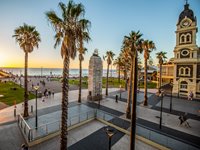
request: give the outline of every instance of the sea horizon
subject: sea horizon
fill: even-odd
[[[63,68],[45,68],[41,67],[39,68],[28,68],[28,76],[62,76],[62,72]],[[24,68],[20,67],[0,67],[0,70],[2,70],[6,72],[10,73],[14,75],[24,75]],[[69,76],[72,77],[79,77],[79,69],[75,68],[70,68],[69,72]],[[109,76],[113,77],[117,77],[117,74],[116,69],[112,69],[112,71],[110,68],[109,73],[110,74]],[[82,74],[83,78],[84,76],[88,76],[88,69],[82,69]],[[107,71],[107,69],[103,69],[103,75],[105,78]]]

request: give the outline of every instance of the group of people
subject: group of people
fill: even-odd
[[[54,98],[54,89],[51,91],[50,89],[46,90],[48,89],[45,89],[43,95],[43,100],[42,100],[44,103],[45,99],[46,98],[51,97],[51,94]]]

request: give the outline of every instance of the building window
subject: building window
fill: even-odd
[[[187,42],[190,42],[190,37],[191,36],[187,35]]]
[[[188,67],[184,68],[183,67],[179,68],[179,75],[184,76],[190,76],[190,68]]]
[[[181,68],[181,75],[185,74],[184,73],[184,68]]]
[[[193,58],[193,51],[191,54],[191,58]]]
[[[180,85],[180,89],[187,90],[188,83],[186,81],[182,81]]]
[[[177,58],[179,58],[179,54],[177,54]]]
[[[189,69],[187,67],[185,70],[185,74],[188,75],[189,73]]]
[[[185,35],[181,35],[181,39],[180,43],[185,43]]]

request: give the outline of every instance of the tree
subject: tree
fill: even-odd
[[[145,60],[144,67],[144,90],[145,88],[144,95],[144,106],[147,106],[148,104],[147,99],[148,101],[147,96],[147,62],[150,56],[150,53],[155,49],[155,45],[153,41],[145,40],[144,42],[143,40],[142,47],[142,48],[144,52],[144,62]]]
[[[115,58],[113,65],[117,67],[116,68],[118,69],[118,83],[120,83],[120,75],[122,63],[121,57],[119,55],[116,60]]]
[[[131,57],[131,69],[129,87],[128,100],[128,104],[126,112],[126,117],[129,118],[130,118],[131,115],[131,127],[130,144],[130,149],[133,150],[135,149],[135,145],[136,123],[136,113],[137,95],[137,65],[138,57],[137,59],[138,52],[142,53],[142,43],[143,39],[142,38],[141,39],[142,35],[139,31],[136,32],[132,31],[129,35],[124,37],[124,41],[123,44],[125,48],[129,49],[129,53]],[[130,100],[132,96],[132,111],[130,116]]]
[[[83,19],[81,19],[78,23],[78,28],[79,26],[77,34],[78,38],[78,43],[79,59],[79,91],[78,102],[81,103],[81,97],[82,81],[82,62],[84,59],[84,55],[87,50],[88,49],[84,48],[83,43],[84,41],[88,42],[90,40],[89,33],[89,28],[91,24],[89,20]]]
[[[108,74],[109,74],[109,66],[110,66],[110,64],[112,63],[112,61],[114,59],[114,56],[115,54],[112,51],[107,51],[105,56],[104,59],[106,59],[107,62],[107,76],[106,76],[106,95],[108,95]],[[107,59],[106,58],[107,58]]]
[[[63,71],[62,92],[62,103],[61,134],[61,139],[60,143],[61,143],[60,149],[62,150],[66,150],[67,148],[67,136],[68,132],[67,129],[68,129],[67,125],[68,113],[67,114],[68,106],[68,100],[69,82],[68,84],[69,76],[69,68],[70,58],[74,59],[76,57],[77,49],[78,42],[80,42],[78,34],[80,31],[80,20],[83,19],[85,10],[84,11],[84,7],[81,3],[77,4],[76,5],[73,1],[69,1],[67,5],[67,7],[64,3],[60,2],[59,7],[61,11],[62,16],[60,18],[56,13],[56,12],[52,10],[45,13],[49,22],[50,22],[53,27],[55,31],[55,43],[54,47],[56,48],[57,46],[61,44],[61,55],[63,59]]]
[[[153,62],[154,64],[153,59],[151,56],[150,56],[149,55],[148,64],[149,66],[153,66]]]
[[[165,60],[166,58],[167,60],[166,54],[168,53],[161,51],[157,53],[156,53],[158,61],[159,61],[160,72],[158,73],[160,73],[159,78],[159,86],[158,93],[160,93],[160,91],[162,84],[162,66]]]
[[[24,23],[24,25],[22,26],[20,26],[14,30],[14,34],[13,36],[18,44],[19,44],[20,48],[23,49],[23,50],[25,54],[25,63],[24,80],[24,117],[28,117],[29,116],[28,109],[28,83],[27,79],[28,75],[27,71],[28,65],[28,53],[31,53],[33,51],[34,47],[38,48],[39,44],[40,41],[41,43],[40,35],[39,33],[34,26],[30,26]]]

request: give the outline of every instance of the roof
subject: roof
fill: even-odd
[[[192,20],[192,21],[196,21],[196,19],[192,10],[190,8],[189,10],[189,5],[187,2],[184,6],[184,10],[180,13],[178,23],[179,25],[181,21],[186,17]]]

